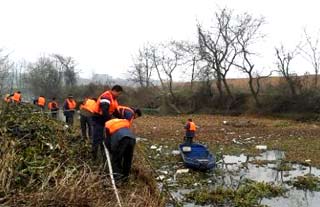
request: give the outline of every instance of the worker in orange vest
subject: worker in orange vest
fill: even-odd
[[[105,123],[106,135],[106,142],[110,142],[112,146],[109,146],[109,151],[110,149],[112,155],[111,159],[114,175],[116,182],[121,181],[127,181],[131,168],[133,156],[134,149],[136,141],[135,137],[130,128],[130,122],[125,119],[111,119]]]
[[[19,91],[15,92],[15,93],[11,95],[11,99],[13,103],[21,103],[22,97],[21,93],[22,92]]]
[[[185,143],[191,145],[193,141],[193,139],[195,136],[196,128],[197,128],[195,124],[190,117],[187,122],[187,123],[184,128],[185,128],[186,132],[185,137]]]
[[[142,114],[142,113],[140,109],[138,108],[129,107],[120,105],[119,107],[118,105],[118,109],[119,117],[122,119],[127,119],[130,123],[130,127],[132,124],[133,120],[143,115]]]
[[[55,118],[56,120],[57,116],[57,115],[59,108],[58,104],[55,97],[54,96],[48,104],[48,110],[50,110],[52,118]]]
[[[81,134],[82,138],[87,139],[88,135],[91,139],[92,135],[92,118],[94,111],[97,99],[88,97],[87,96],[80,106],[80,120]]]
[[[72,95],[70,94],[69,94],[67,99],[64,102],[63,108],[65,117],[66,117],[66,123],[71,126],[73,126],[74,115],[76,107],[76,101],[74,100]]]
[[[98,97],[94,111],[94,115],[92,117],[93,131],[92,136],[93,140],[92,145],[92,152],[93,160],[96,160],[99,146],[101,147],[101,151],[103,154],[102,143],[103,141],[105,136],[104,135],[104,128],[105,122],[111,119],[112,115],[118,113],[118,109],[117,111],[118,105],[117,98],[119,97],[123,90],[121,86],[119,85],[114,85],[111,90],[108,90],[104,92]]]
[[[40,95],[37,100],[36,102],[37,106],[41,108],[41,110],[44,110],[46,102],[46,100],[44,96]]]

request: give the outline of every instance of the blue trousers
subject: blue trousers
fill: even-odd
[[[92,124],[93,131],[92,136],[93,139],[92,144],[92,151],[93,159],[96,159],[97,157],[98,151],[100,147],[100,149],[102,154],[104,155],[103,142],[103,141],[105,138],[104,124],[98,121],[94,121],[93,119]]]

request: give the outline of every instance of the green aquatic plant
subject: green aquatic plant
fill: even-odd
[[[197,204],[204,205],[217,205],[215,206],[224,205],[242,207],[246,207],[259,206],[262,198],[268,198],[280,196],[284,194],[285,190],[283,187],[263,182],[255,182],[250,180],[246,180],[235,189],[231,188],[227,188],[220,186],[217,187],[212,190],[208,191],[206,190],[194,191],[186,195],[186,199],[189,201],[193,201]]]
[[[320,191],[320,179],[317,177],[310,175],[306,176],[299,176],[297,177],[292,181],[289,183],[291,184],[298,189],[305,190],[316,191]]]

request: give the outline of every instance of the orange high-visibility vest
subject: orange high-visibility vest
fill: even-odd
[[[58,108],[58,103],[56,101],[52,101],[48,103],[48,108],[49,110],[53,109],[53,105],[55,105],[55,108]]]
[[[112,119],[108,121],[105,124],[105,129],[106,127],[109,131],[111,135],[115,133],[117,131],[122,128],[130,128],[130,124],[128,120],[124,119]]]
[[[72,100],[66,99],[68,106],[69,110],[72,110],[76,108],[76,104],[75,100],[71,99]]]
[[[84,104],[81,104],[80,109],[83,109],[88,111],[94,113],[96,105],[96,101],[92,99],[87,99]]]
[[[118,111],[121,116],[121,118],[125,119],[124,118],[125,112],[126,110],[130,111],[133,115],[133,117],[129,120],[130,124],[131,125],[133,121],[134,117],[134,113],[135,114],[133,110],[129,107],[123,106],[118,106]]]
[[[196,126],[194,122],[189,122],[190,126],[189,130],[192,131],[196,131]]]
[[[40,96],[38,99],[37,105],[38,104],[40,106],[44,107],[45,105],[46,100],[45,99],[44,97]]]
[[[115,110],[117,110],[118,106],[118,103],[116,99],[115,100],[111,92],[111,91],[107,91],[105,92],[98,97],[100,98],[98,98],[96,103],[95,106],[94,112],[98,114],[102,115],[102,111],[100,105],[101,97],[105,97],[109,98],[110,102],[109,107],[109,115],[112,115]]]
[[[21,94],[16,92],[15,92],[13,96],[12,95],[12,100],[15,102],[20,102],[21,100]]]

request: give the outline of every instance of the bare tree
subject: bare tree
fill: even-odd
[[[40,57],[37,61],[37,62],[29,64],[28,73],[26,80],[31,90],[35,96],[43,95],[47,97],[59,96],[57,95],[61,94],[61,90],[62,82],[59,72],[59,69],[56,68],[54,62],[51,58],[47,57]]]
[[[227,75],[233,65],[235,59],[239,53],[238,49],[236,45],[236,38],[238,34],[237,30],[239,30],[238,24],[237,20],[233,14],[232,11],[225,8],[218,13],[218,11],[215,15],[216,19],[216,25],[209,30],[205,31],[199,23],[198,26],[198,33],[200,52],[201,57],[208,62],[208,65],[212,66],[217,82],[217,88],[221,99],[224,95],[222,85],[223,84],[228,96],[233,98],[230,88],[227,82]]]
[[[75,69],[76,63],[75,65],[75,60],[71,57],[65,57],[61,55],[57,54],[53,54],[52,57],[55,58],[57,66],[56,67],[58,68],[60,73],[63,73],[64,80],[64,84],[68,87],[71,87],[76,85],[77,81],[77,73],[78,73]]]
[[[8,81],[10,69],[12,68],[12,64],[9,60],[8,55],[3,55],[1,54],[3,51],[4,50],[0,49],[0,94],[2,94],[5,90],[7,91],[9,90],[8,86],[9,88],[10,84],[12,89],[12,86]]]
[[[236,37],[237,42],[237,46],[241,54],[240,59],[239,65],[236,60],[233,64],[239,68],[243,72],[247,74],[249,78],[248,83],[250,90],[255,102],[258,107],[261,105],[259,100],[258,95],[260,91],[260,81],[262,78],[271,76],[272,70],[269,75],[265,76],[260,76],[258,72],[254,70],[254,65],[252,61],[252,57],[256,54],[252,52],[250,47],[257,41],[263,38],[264,34],[260,33],[261,26],[265,23],[264,17],[256,18],[246,13],[238,17],[239,24],[238,29],[234,32],[237,32]]]
[[[173,81],[174,72],[179,68],[177,67],[181,65],[183,54],[181,54],[174,43],[175,42],[171,42],[167,44],[162,44],[158,46],[159,47],[153,49],[153,63],[159,79],[161,86],[162,90],[165,94],[164,93],[165,100],[169,105],[172,109],[174,109],[177,113],[181,113],[181,112],[177,107],[175,103],[176,103],[176,97],[175,93],[173,89],[174,85],[173,86],[174,79]]]
[[[152,86],[152,82],[151,78],[154,68],[153,56],[152,51],[152,46],[148,45],[143,47],[143,48],[139,50],[137,57],[134,58],[134,64],[132,70],[129,71],[130,77],[131,75],[130,80],[131,80],[139,84],[141,86],[139,87],[148,88]]]
[[[292,96],[294,96],[297,94],[296,85],[294,78],[294,76],[290,70],[290,64],[293,59],[296,55],[297,53],[297,49],[296,49],[292,51],[286,51],[283,45],[281,45],[280,48],[275,48],[277,61],[276,64],[277,64],[278,72],[283,76],[286,81],[288,85]]]
[[[315,37],[313,37],[309,34],[308,33],[306,29],[304,30],[305,40],[306,41],[304,45],[304,46],[299,47],[301,53],[306,60],[310,63],[311,63],[314,70],[315,76],[314,83],[314,87],[317,88],[318,84],[318,77],[320,65],[320,58],[319,39],[319,30],[318,33]]]
[[[194,86],[194,81],[198,78],[200,77],[200,69],[206,65],[204,62],[204,65],[201,57],[199,53],[199,45],[191,42],[183,41],[177,41],[175,42],[174,42],[176,49],[182,54],[183,58],[183,69],[184,69],[183,73],[189,75],[190,77],[190,91],[192,91]]]

